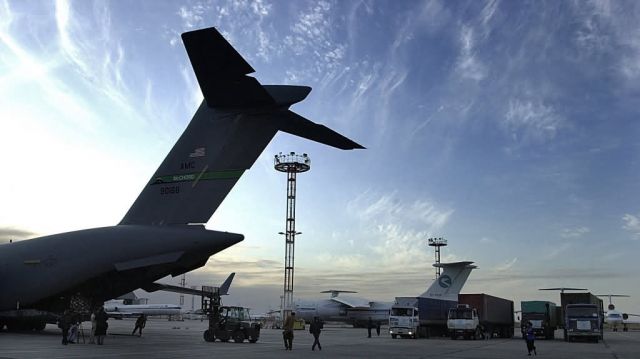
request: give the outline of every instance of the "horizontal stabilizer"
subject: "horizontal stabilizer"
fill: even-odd
[[[200,296],[207,296],[212,292],[209,291],[184,287],[159,283],[152,283],[145,285],[140,288],[148,292],[154,292],[159,290],[178,293],[185,294]],[[235,275],[235,271],[229,275],[229,276],[223,283],[219,288],[214,287],[210,287],[218,290],[219,295],[228,295],[229,288],[233,279]]]
[[[242,108],[275,105],[275,101],[255,78],[246,75],[255,71],[215,28],[207,28],[199,30],[183,33],[182,38],[197,79],[208,106],[215,108]]]
[[[332,297],[331,300],[339,303],[351,308],[370,308],[370,303],[368,300],[360,298],[350,297],[344,297],[335,296],[337,297]]]
[[[278,121],[279,126],[278,129],[285,132],[330,146],[345,150],[358,149],[364,149],[364,147],[348,138],[323,125],[317,124],[291,111],[284,111],[276,113],[275,117]]]

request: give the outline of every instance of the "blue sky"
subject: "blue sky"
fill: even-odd
[[[303,232],[296,244],[296,294],[308,297],[328,288],[352,289],[369,298],[390,301],[394,295],[419,295],[433,278],[433,255],[425,240],[432,236],[448,238],[444,260],[474,260],[479,266],[466,285],[465,292],[485,292],[514,299],[557,299],[556,295],[535,290],[547,286],[582,286],[601,293],[615,292],[634,296],[620,301],[619,307],[640,311],[640,290],[633,285],[640,245],[640,127],[640,6],[637,2],[365,1],[208,1],[166,2],[82,1],[30,2],[1,0],[0,7],[0,154],[3,165],[0,186],[4,191],[0,215],[0,232],[4,241],[117,223],[188,123],[202,97],[179,36],[184,31],[215,25],[248,61],[263,84],[299,84],[314,87],[308,99],[292,108],[306,117],[333,128],[367,147],[364,151],[342,151],[279,133],[208,223],[207,227],[246,234],[243,243],[213,257],[206,267],[188,275],[187,281],[194,285],[222,281],[229,271],[237,271],[234,301],[260,309],[278,306],[282,283],[283,238],[276,234],[284,229],[285,177],[273,170],[272,156],[278,152],[303,151],[312,157],[312,170],[298,177],[297,228]],[[260,301],[250,294],[260,292]]]

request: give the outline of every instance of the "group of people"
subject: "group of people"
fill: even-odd
[[[62,332],[62,344],[64,345],[77,343],[81,320],[80,316],[67,309],[59,319],[58,326]],[[91,314],[91,321],[92,325],[89,344],[97,343],[99,345],[103,345],[104,339],[108,326],[108,317],[102,306]]]
[[[285,350],[292,350],[292,347],[294,335],[293,333],[295,320],[295,312],[291,312],[291,313],[286,319],[283,325],[283,337],[285,348]],[[317,346],[319,350],[323,350],[319,341],[320,334],[323,328],[323,323],[318,317],[314,317],[314,318],[310,325],[309,332],[314,336],[314,341],[312,347],[313,352]]]

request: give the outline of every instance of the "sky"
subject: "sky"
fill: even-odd
[[[213,256],[205,267],[186,274],[187,285],[219,285],[232,270],[237,275],[226,303],[248,306],[260,311],[278,307],[283,283],[284,238],[286,177],[273,169],[273,154],[292,151],[309,153],[312,169],[298,177],[295,259],[295,297],[321,297],[320,291],[330,289],[356,290],[362,297],[383,301],[422,293],[434,278],[434,254],[426,239],[444,236],[443,261],[471,260],[477,264],[462,292],[486,293],[515,300],[559,300],[558,294],[536,290],[545,287],[584,287],[594,292],[632,295],[618,300],[618,309],[640,313],[640,288],[636,286],[640,233],[640,3],[633,1],[190,1],[0,1],[0,189],[0,242],[117,224],[189,122],[203,98],[179,36],[183,32],[215,25],[256,71],[253,75],[263,84],[311,85],[311,95],[291,109],[364,145],[366,150],[342,151],[279,132],[252,167],[246,172],[207,224],[207,228],[245,234],[245,241]],[[153,302],[176,302],[176,294],[151,295],[138,291]],[[176,285],[180,277],[161,280]]]

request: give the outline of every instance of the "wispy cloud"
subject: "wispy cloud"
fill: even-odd
[[[563,229],[560,235],[563,238],[580,238],[584,236],[586,234],[590,232],[590,229],[586,227],[582,226],[582,227],[571,228],[567,228]]]
[[[622,218],[624,223],[623,228],[631,233],[633,239],[640,240],[640,214],[636,215],[630,214],[625,214]]]
[[[495,267],[495,271],[502,272],[511,270],[518,261],[518,257],[514,257],[513,259]]]
[[[510,100],[502,123],[503,127],[515,142],[524,144],[539,143],[544,143],[555,138],[559,130],[566,126],[566,121],[564,117],[558,113],[552,105],[546,104],[539,98],[527,98],[517,99]]]
[[[480,61],[475,55],[474,44],[475,38],[474,40],[475,35],[473,30],[471,27],[463,26],[461,31],[459,40],[461,48],[460,49],[460,53],[456,65],[457,71],[462,78],[471,79],[477,81],[483,80],[487,76],[488,72],[487,68]]]
[[[434,235],[446,225],[454,211],[453,209],[443,209],[431,201],[422,199],[405,200],[396,192],[380,194],[369,191],[365,191],[348,203],[349,212],[354,214],[360,221],[359,227],[365,231],[364,235],[367,239],[367,246],[380,260],[381,265],[388,267],[401,264],[409,257],[425,262],[431,261],[431,255],[424,250],[424,241],[430,236]]]

